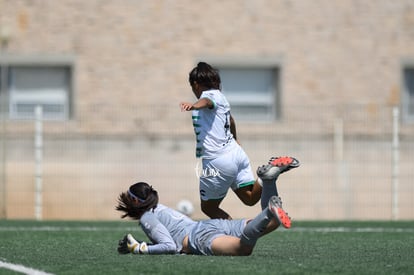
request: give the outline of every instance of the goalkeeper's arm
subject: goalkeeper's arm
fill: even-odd
[[[130,253],[137,254],[173,254],[177,253],[175,244],[169,241],[153,244],[148,244],[143,241],[139,241],[135,240],[131,234],[127,234],[124,238],[119,241],[118,248],[118,252],[121,254],[126,254]]]

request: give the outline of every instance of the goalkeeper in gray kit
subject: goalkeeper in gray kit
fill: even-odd
[[[136,240],[131,234],[127,234],[119,242],[117,251],[121,254],[177,254],[181,253],[201,255],[246,256],[252,253],[258,239],[264,235],[275,230],[281,225],[286,228],[290,228],[291,224],[290,218],[283,208],[281,200],[277,192],[276,181],[280,174],[300,165],[294,157],[277,157],[270,159],[268,163],[259,167],[257,171],[257,176],[263,180],[263,186],[261,200],[269,203],[262,203],[262,212],[252,219],[238,219],[234,220],[220,219],[214,219],[195,221],[181,213],[160,203],[159,202],[158,192],[145,182],[139,182],[131,185],[127,191],[120,194],[116,210],[123,212],[122,218],[128,217],[139,221],[140,226],[148,238],[149,242]]]

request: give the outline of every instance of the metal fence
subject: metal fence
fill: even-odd
[[[60,131],[51,130],[57,122],[26,122],[24,134],[19,134],[19,128],[2,127],[1,138],[1,166],[0,170],[1,214],[4,219],[84,219],[105,220],[116,219],[120,216],[114,209],[118,194],[135,181],[147,181],[159,191],[161,202],[173,207],[182,199],[191,200],[195,207],[194,218],[205,218],[199,208],[197,169],[198,162],[194,155],[194,137],[188,129],[175,129],[168,134],[143,135],[138,129],[132,129],[128,135],[82,134],[73,132],[73,122],[60,122],[69,126],[61,126]],[[414,219],[414,187],[413,183],[414,145],[413,136],[405,129],[413,126],[400,125],[397,111],[391,107],[382,107],[375,111],[374,120],[370,112],[364,116],[360,106],[349,106],[338,113],[336,108],[315,108],[299,106],[303,113],[324,112],[324,120],[292,114],[287,120],[270,124],[257,124],[238,122],[239,140],[250,158],[253,170],[274,155],[293,155],[301,161],[301,167],[284,174],[278,179],[278,188],[283,199],[285,207],[293,218],[299,220],[351,220],[368,219],[373,220]],[[259,204],[252,207],[243,205],[231,191],[223,202],[223,206],[234,218],[254,216],[260,208]]]

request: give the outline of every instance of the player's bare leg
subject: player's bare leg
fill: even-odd
[[[261,184],[258,183],[259,179],[257,179],[253,185],[246,186],[233,191],[243,203],[248,206],[252,206],[256,204],[260,199],[261,198],[262,188]]]
[[[232,218],[229,214],[219,207],[220,203],[221,203],[222,199],[217,199],[219,200],[213,200],[201,201],[201,208],[202,212],[212,219],[216,218],[227,219],[232,219]]]
[[[240,238],[232,236],[225,235],[215,238],[212,242],[211,248],[214,254],[214,255],[231,256],[247,256],[251,254],[253,250],[254,246],[254,245],[243,244],[240,239]]]

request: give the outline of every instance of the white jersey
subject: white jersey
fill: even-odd
[[[212,101],[214,107],[210,108],[205,108],[198,110],[193,110],[192,115],[193,124],[196,137],[196,157],[212,158],[225,152],[229,144],[231,143],[233,136],[230,130],[230,106],[224,95],[218,90],[209,90],[203,92],[199,98],[206,98]]]

